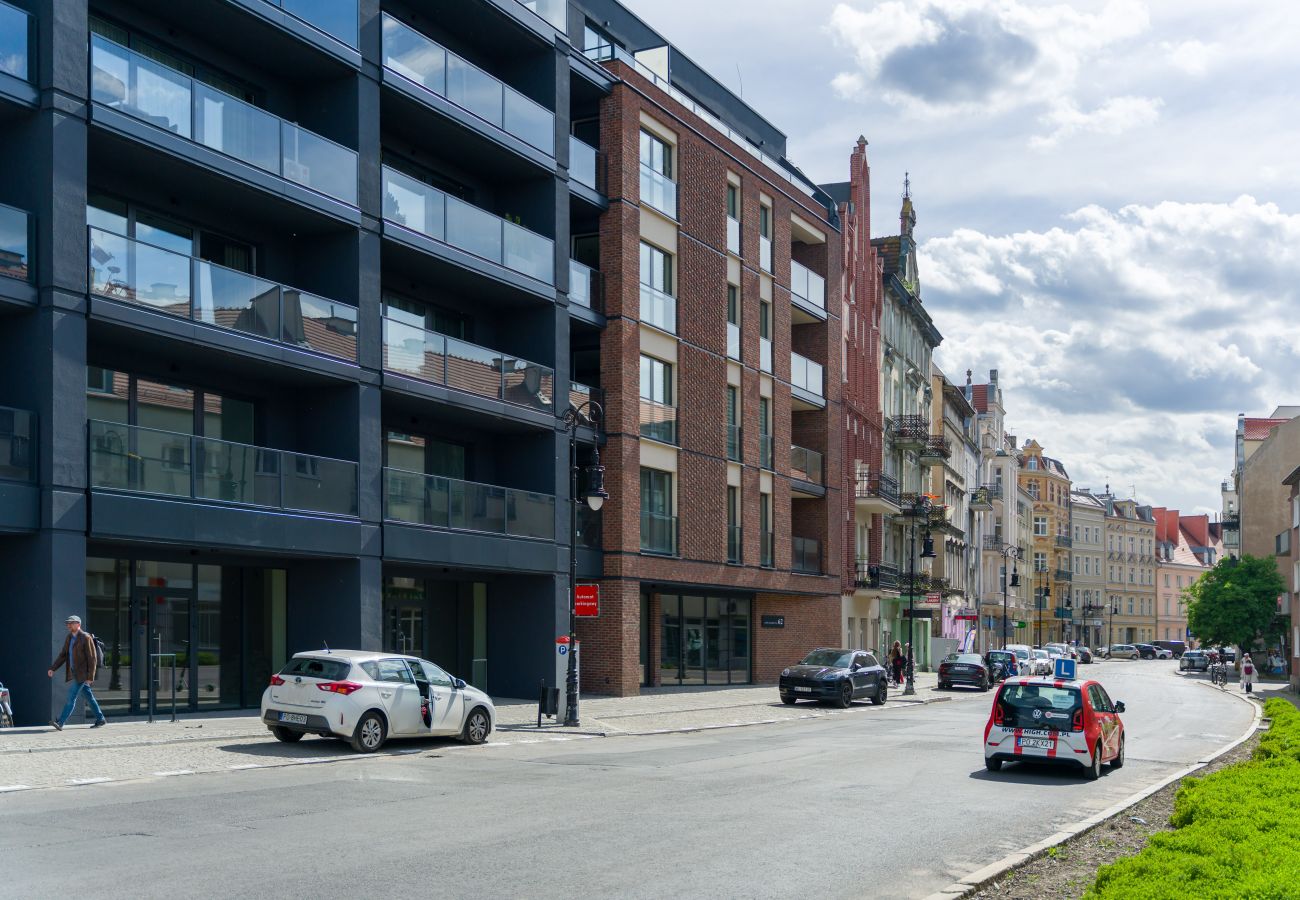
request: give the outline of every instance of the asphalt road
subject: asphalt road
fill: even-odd
[[[1127,705],[1128,765],[1090,783],[1072,771],[1014,765],[995,775],[985,772],[980,748],[989,695],[967,696],[953,702],[774,725],[683,734],[472,748],[425,741],[413,755],[0,795],[0,897],[449,897],[818,897],[921,896],[1110,805],[1241,735],[1252,719],[1247,703],[1174,675],[1172,662],[1106,662],[1082,668]]]

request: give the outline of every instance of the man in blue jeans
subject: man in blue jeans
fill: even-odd
[[[96,721],[92,727],[100,727],[107,723],[92,691],[98,661],[93,639],[81,629],[81,618],[73,614],[66,619],[67,637],[58,656],[47,671],[47,676],[52,678],[55,672],[66,664],[67,668],[65,681],[69,684],[67,701],[58,719],[49,722],[55,729],[61,731],[74,710],[77,699],[84,692],[89,710],[94,714]]]

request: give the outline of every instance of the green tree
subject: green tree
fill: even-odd
[[[1285,591],[1285,583],[1273,559],[1245,555],[1239,559],[1225,558],[1185,590],[1189,598],[1188,625],[1190,630],[1203,645],[1236,645],[1246,653],[1257,637],[1268,628],[1276,616],[1278,595]]]

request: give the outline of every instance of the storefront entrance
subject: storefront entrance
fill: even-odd
[[[665,685],[745,684],[751,681],[751,600],[747,598],[667,594],[659,595],[660,621],[659,683]],[[653,624],[643,620],[643,630]]]
[[[480,582],[389,576],[384,579],[384,649],[389,652],[409,654],[433,661],[454,675],[465,679],[473,685],[486,687],[488,682],[487,623],[488,584]]]

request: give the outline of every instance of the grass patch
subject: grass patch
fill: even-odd
[[[1177,792],[1172,821],[1175,830],[1152,835],[1143,851],[1098,869],[1096,880],[1084,897],[1094,900],[1157,900],[1192,897],[1235,897],[1268,900],[1300,897],[1300,740],[1300,711],[1283,699],[1268,700],[1264,712],[1273,719],[1271,729],[1262,736],[1252,758],[1201,778],[1187,777]]]

